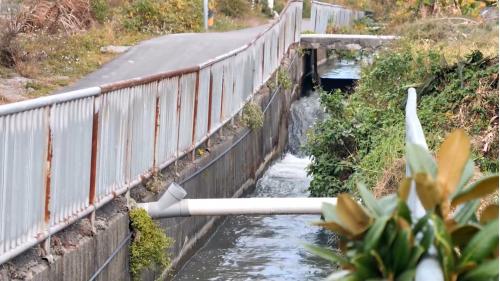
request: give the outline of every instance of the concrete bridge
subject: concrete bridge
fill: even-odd
[[[128,280],[128,246],[131,237],[127,210],[132,198],[139,202],[156,201],[171,181],[179,182],[191,198],[212,198],[239,197],[251,190],[270,162],[281,154],[287,141],[287,115],[291,102],[299,96],[298,86],[303,79],[305,66],[315,64],[300,56],[295,48],[299,43],[307,48],[347,48],[354,43],[364,48],[375,48],[395,38],[352,35],[301,35],[302,5],[301,1],[290,1],[278,19],[268,26],[225,34],[199,34],[173,35],[145,42],[59,94],[22,102],[0,106],[0,265],[10,261],[9,268],[0,270],[0,280],[7,279],[9,270],[17,270],[32,280]],[[221,216],[160,219],[158,222],[175,241],[171,253],[173,257],[173,270],[179,267],[202,245],[222,220]],[[264,127],[251,131],[235,122],[245,105],[251,101],[259,105],[264,111]],[[285,89],[279,85],[276,72],[281,68],[288,72],[293,86]],[[151,270],[142,274],[143,281],[163,278],[169,273]],[[150,187],[147,180],[160,173],[167,179],[158,187]],[[278,87],[271,88],[266,85],[272,80]],[[317,27],[325,17],[315,20]]]

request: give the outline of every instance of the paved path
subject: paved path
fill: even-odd
[[[197,65],[217,56],[221,55],[244,45],[249,42],[265,29],[269,25],[262,25],[262,26],[227,32],[171,34],[145,41],[133,47],[98,70],[86,76],[72,85],[58,92],[80,89],[87,87],[103,85],[103,84],[165,72]]]

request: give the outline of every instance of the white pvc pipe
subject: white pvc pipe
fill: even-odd
[[[336,204],[336,198],[225,198],[223,199],[185,199],[165,208],[159,209],[156,202],[139,204],[140,207],[145,209],[154,218],[161,218],[191,216],[212,216],[235,215],[278,215],[301,214],[321,214],[322,203]]]
[[[408,89],[408,94],[405,112],[406,142],[419,145],[428,151],[428,148],[423,130],[417,114],[417,94],[414,88]],[[429,254],[422,258],[422,259],[417,266],[415,280],[418,281],[426,281],[428,280],[443,281],[444,279],[443,273],[437,256],[437,251],[433,245],[429,250]],[[410,191],[408,196],[407,203],[411,211],[414,218],[418,219],[425,215],[426,212],[421,203],[416,192],[415,182],[413,180]],[[407,161],[406,168],[406,175],[411,177],[411,172]]]

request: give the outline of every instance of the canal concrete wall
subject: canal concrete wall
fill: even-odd
[[[227,125],[198,151],[194,162],[190,155],[161,172],[160,190],[152,193],[150,183],[134,188],[130,193],[131,198],[139,202],[155,201],[170,182],[174,181],[181,184],[188,194],[187,198],[217,198],[240,197],[252,191],[256,182],[263,174],[269,164],[283,153],[286,146],[288,134],[288,118],[290,105],[299,95],[304,66],[302,58],[292,47],[284,60],[282,67],[288,71],[292,86],[288,89],[281,88],[276,73],[252,100],[264,110],[264,124],[262,128],[253,130],[247,129],[237,120]],[[0,268],[0,280],[11,280],[62,281],[66,280],[87,281],[98,272],[94,280],[130,280],[129,269],[129,257],[130,233],[127,207],[129,200],[124,197],[118,197],[110,203],[96,212],[96,230],[90,227],[89,219],[84,219],[51,238],[51,255],[42,259],[43,248],[39,246],[28,251]],[[154,270],[144,271],[140,279],[144,280],[169,279],[209,238],[223,221],[223,217],[186,217],[158,220],[157,222],[175,242],[170,251],[172,259],[172,268],[166,271]]]

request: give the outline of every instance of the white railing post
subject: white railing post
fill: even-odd
[[[409,88],[405,112],[406,143],[411,143],[419,145],[428,150],[428,148],[423,131],[422,127],[417,115],[417,96],[415,88]],[[444,280],[443,273],[437,258],[437,253],[435,248],[432,245],[429,250],[429,254],[423,258],[417,266],[415,281],[425,281],[429,280],[442,281]],[[421,203],[416,193],[415,183],[413,181],[412,183],[407,202],[414,219],[418,219],[425,215],[426,212]],[[411,177],[411,172],[407,160],[406,167],[406,175]]]

